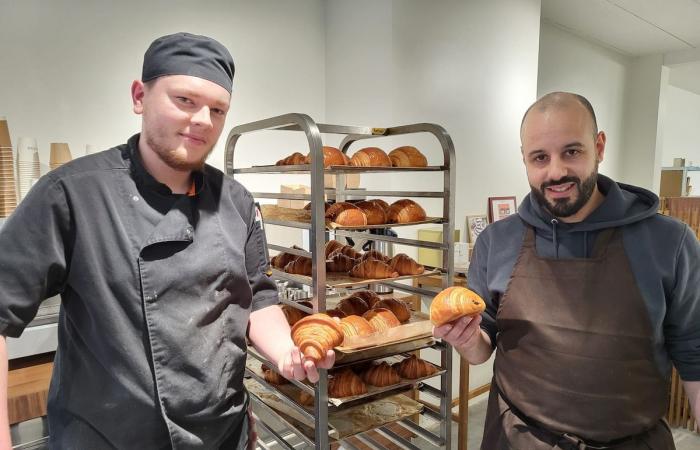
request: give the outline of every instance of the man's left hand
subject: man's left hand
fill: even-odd
[[[308,378],[309,382],[316,383],[319,379],[319,374],[317,369],[328,369],[332,367],[335,361],[335,354],[332,350],[328,350],[325,358],[316,364],[312,360],[306,359],[297,346],[293,346],[290,350],[280,361],[278,367],[281,374],[286,378],[300,381]]]

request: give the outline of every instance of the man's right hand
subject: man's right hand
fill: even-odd
[[[464,316],[454,321],[434,328],[433,333],[434,337],[442,339],[451,345],[471,364],[479,364],[484,362],[490,357],[492,350],[490,339],[480,328],[481,316]]]

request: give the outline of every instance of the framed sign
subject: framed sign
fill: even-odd
[[[488,202],[488,215],[489,223],[493,223],[517,212],[516,196],[510,196],[508,197],[489,197]]]
[[[484,214],[480,215],[467,215],[467,231],[468,229],[467,237],[469,243],[475,243],[478,236],[485,228],[489,224],[488,220],[487,215]]]

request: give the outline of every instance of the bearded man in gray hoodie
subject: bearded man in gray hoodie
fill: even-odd
[[[488,307],[479,318],[463,318],[434,330],[434,334],[452,344],[472,365],[486,362],[495,349],[496,354],[482,449],[546,449],[613,448],[617,450],[645,448],[674,449],[672,436],[663,418],[668,406],[668,387],[672,364],[678,369],[697,419],[700,423],[700,273],[700,243],[688,226],[672,218],[658,214],[659,198],[645,189],[616,182],[597,172],[605,154],[606,135],[598,129],[594,111],[588,100],[577,94],[554,92],[541,98],[526,111],[521,126],[521,151],[532,193],[521,204],[518,213],[488,226],[476,242],[468,277],[469,287],[483,297]]]

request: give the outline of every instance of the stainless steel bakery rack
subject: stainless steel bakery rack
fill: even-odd
[[[225,173],[233,177],[239,174],[309,174],[310,194],[285,194],[277,192],[251,192],[256,199],[275,199],[306,200],[312,203],[310,222],[274,220],[275,225],[306,229],[309,233],[309,251],[268,242],[268,249],[312,257],[312,277],[290,277],[278,270],[272,276],[310,285],[314,313],[326,311],[327,280],[324,247],[330,232],[339,237],[350,237],[356,242],[371,240],[442,250],[442,267],[435,268],[435,273],[441,274],[443,289],[450,285],[454,275],[453,259],[455,168],[454,146],[448,133],[439,125],[424,123],[385,128],[320,124],[305,114],[291,113],[238,126],[229,132],[225,152]],[[442,214],[432,222],[442,224],[444,240],[440,243],[395,237],[353,229],[328,229],[324,215],[325,197],[341,202],[351,196],[379,197],[442,198]],[[250,398],[265,416],[276,418],[276,427],[262,419],[259,424],[269,437],[283,448],[292,449],[301,444],[307,448],[326,449],[341,433],[329,423],[328,380],[326,370],[321,370],[321,380],[314,386],[292,380],[296,387],[315,397],[313,410],[309,411],[298,403],[298,399],[269,384],[250,365],[245,369],[250,383],[256,383],[284,404],[288,415],[272,409],[260,398],[268,395],[254,388]],[[322,147],[322,134],[345,135],[339,147],[346,155],[353,143],[370,139],[379,140],[386,137],[427,132],[436,139],[443,151],[443,164],[418,168],[332,166],[324,169]],[[452,348],[447,344],[431,338],[388,347],[386,355],[372,354],[371,359],[396,355],[425,348],[434,348],[441,353],[439,378],[440,389],[419,381],[417,389],[439,400],[439,409],[425,404],[420,414],[438,422],[439,434],[425,428],[415,416],[399,418],[394,423],[429,442],[437,448],[451,448],[452,390]],[[242,168],[234,167],[234,156],[241,137],[256,132],[281,130],[304,132],[312,158],[309,165],[282,166],[264,165]],[[436,191],[403,191],[346,189],[346,175],[356,173],[411,173],[417,176],[422,172],[443,172],[443,185]],[[352,440],[340,437],[343,448],[356,448],[355,441],[372,448],[382,448],[373,437],[379,435],[402,448],[415,449],[419,447],[390,428],[382,425],[370,431],[358,429]],[[435,291],[388,280],[372,280],[372,284],[433,298]],[[335,189],[325,188],[324,175],[336,176]],[[265,364],[264,357],[252,350],[248,357]],[[299,307],[296,303],[283,299],[280,301]],[[358,280],[356,285],[368,285],[367,281]],[[331,406],[331,418],[336,408]],[[268,364],[275,371],[275,364]],[[269,443],[262,442],[266,449]]]

